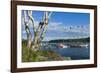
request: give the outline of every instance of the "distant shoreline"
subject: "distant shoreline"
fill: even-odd
[[[56,44],[54,45],[60,44],[58,43],[65,45],[66,46],[75,47],[73,48],[78,47],[80,47],[78,48],[88,46],[89,48],[90,44],[90,37],[86,37],[88,38],[84,38],[74,39],[60,39],[56,40],[44,41],[40,42],[43,44],[50,44],[48,45],[52,44]],[[22,43],[27,43],[27,40],[22,39]]]
[[[90,42],[90,37],[86,37],[88,38],[84,38],[74,39],[62,39],[54,40],[50,40],[49,43],[53,43],[62,42]]]

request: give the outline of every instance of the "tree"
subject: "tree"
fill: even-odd
[[[32,15],[32,10],[27,10],[29,11],[24,11],[24,21],[25,29],[27,36],[27,48],[31,48],[33,50],[38,50],[40,48],[40,44],[44,37],[48,24],[49,19],[52,13],[53,12],[50,13],[46,11],[45,10],[44,14],[42,18],[42,21],[39,22],[38,27],[38,28],[35,27],[35,23],[34,18]],[[34,33],[31,33],[29,26],[29,25],[31,21]],[[31,35],[34,34],[34,36]],[[33,41],[32,39],[33,36]]]

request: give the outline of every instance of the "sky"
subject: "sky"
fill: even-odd
[[[46,41],[58,39],[72,39],[81,38],[85,38],[90,36],[90,14],[88,13],[84,13],[68,12],[52,12],[51,16],[48,23],[48,27],[44,38],[43,40]],[[35,27],[38,27],[39,22],[43,19],[42,18],[44,12],[42,11],[32,11],[32,16],[34,17],[35,23]],[[23,10],[22,12],[22,38],[25,39],[27,38],[25,30],[25,27],[23,21]],[[32,24],[30,24],[30,29],[32,33],[33,33]],[[33,35],[35,34],[31,34]]]

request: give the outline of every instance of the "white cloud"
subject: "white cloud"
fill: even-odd
[[[77,24],[76,26],[74,25],[75,26],[70,25],[72,26],[68,25],[63,25],[63,23],[59,22],[51,22],[48,26],[48,31],[51,30],[61,32],[74,32],[81,33],[79,32],[85,33],[89,33],[90,28],[89,28],[88,24],[87,26],[85,25],[82,27],[77,27]],[[71,28],[71,29],[70,30],[70,28]]]
[[[60,22],[50,22],[48,25],[48,30],[58,30],[62,25],[62,23]]]
[[[54,31],[58,32],[56,36],[56,34],[55,32],[46,33],[49,35],[45,37],[44,40],[48,40],[57,39],[67,39],[71,38],[69,39],[76,38],[83,38],[81,37],[85,38],[83,37],[88,37],[90,32],[90,30],[89,25],[83,25],[83,27],[79,26],[81,27],[76,27],[79,25],[72,25],[74,26],[70,25],[66,24],[66,25],[60,22],[51,22],[48,24],[48,28],[47,31]],[[39,21],[35,21],[35,28],[37,28],[39,23]],[[22,30],[22,34],[27,34],[26,33],[25,28],[23,24],[23,28],[25,29]],[[33,26],[33,24],[30,24],[31,29]],[[50,36],[50,34],[54,34],[55,36]],[[67,34],[69,33],[74,33],[74,36],[73,34]],[[25,38],[26,38],[25,35],[22,36]],[[75,35],[76,32],[78,34]],[[62,33],[62,34],[61,35],[61,33]],[[58,34],[59,34],[59,35],[58,36]],[[62,36],[63,35],[65,36]]]
[[[89,25],[82,25],[82,28],[80,24],[78,28],[78,25],[72,25],[74,26],[70,25],[65,25],[60,22],[51,22],[53,23],[49,23],[47,31],[49,32],[47,34],[49,35],[45,37],[44,40],[48,40],[59,39],[67,39],[80,38],[84,38],[89,37],[90,33],[90,30]],[[56,30],[57,33],[55,33]],[[71,26],[71,30],[70,28]],[[54,32],[53,33],[53,31],[54,31]],[[70,34],[69,35],[69,33],[70,33]]]

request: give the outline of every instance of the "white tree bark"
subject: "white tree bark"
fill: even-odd
[[[40,39],[43,40],[44,37],[47,29],[49,19],[50,19],[52,12],[48,15],[48,12],[45,12],[44,19],[44,24],[43,29],[41,33]]]
[[[29,22],[27,18],[27,13],[28,12],[24,11],[24,20],[25,28],[27,35],[27,48],[30,48],[31,46],[32,41],[32,37],[29,27]]]
[[[32,12],[30,9],[28,12],[24,11],[24,20],[25,28],[27,35],[27,48],[32,48],[34,50],[35,49],[37,49],[38,50],[40,46],[40,43],[43,39],[47,28],[48,22],[49,19],[52,13],[51,12],[48,16],[48,12],[44,12],[43,18],[41,22],[39,24],[37,30],[35,26],[34,27],[35,23],[33,15],[32,17]],[[33,45],[32,42],[32,35],[33,33],[30,32],[29,26],[30,22],[29,24],[30,20],[32,23],[34,33]],[[31,46],[32,44],[32,47]]]
[[[34,25],[35,25],[35,21],[33,16],[32,15],[32,10],[29,10],[28,13],[29,21],[31,21],[33,25],[33,30],[35,34],[36,30],[36,29]]]

